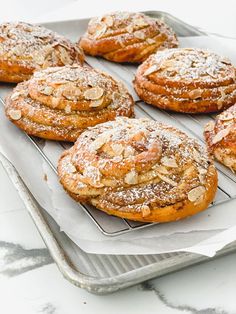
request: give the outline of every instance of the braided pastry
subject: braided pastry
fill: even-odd
[[[19,84],[6,99],[6,115],[12,122],[27,133],[33,135],[47,139],[67,141],[75,141],[80,133],[86,128],[109,120],[113,120],[118,116],[124,116],[133,117],[133,111],[134,103],[132,98],[122,84],[117,82],[110,76],[102,72],[85,66],[74,65],[70,66],[48,68],[35,73],[30,80]]]
[[[210,152],[214,155],[216,159],[235,172],[236,170],[236,104],[228,109],[217,116],[215,122],[211,121],[206,125],[204,134]]]
[[[60,182],[71,197],[78,201],[86,202],[109,214],[137,221],[158,222],[167,222],[181,219],[206,209],[214,197],[217,187],[217,174],[214,166],[205,149],[192,139],[177,129],[152,120],[144,119],[117,118],[116,120],[98,125],[82,133],[72,148],[64,152],[59,160],[58,171]]]
[[[86,53],[93,56],[101,56],[108,60],[116,62],[127,62],[140,63],[153,53],[159,50],[167,48],[173,48],[178,46],[178,42],[175,34],[165,23],[160,20],[152,18],[141,13],[115,12],[116,13],[107,14],[101,17],[94,18],[89,22],[88,29],[84,36],[81,38],[79,43]]]
[[[159,52],[151,56],[138,68],[134,83],[134,88],[141,99],[148,103],[156,106],[160,108],[179,112],[196,113],[212,112],[222,110],[234,104],[236,100],[236,72],[234,67],[229,60],[209,51],[193,48],[181,48],[177,49],[171,49]]]
[[[73,44],[67,39],[43,27],[20,22],[16,23],[6,23],[0,24],[0,81],[9,82],[20,82],[29,79],[34,71],[51,66],[62,66],[67,64],[82,63],[84,59],[83,51],[78,46]]]

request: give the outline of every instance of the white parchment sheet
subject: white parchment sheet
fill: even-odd
[[[84,211],[80,210],[77,205],[64,191],[58,182],[57,176],[50,167],[42,158],[33,145],[29,143],[24,133],[19,130],[4,117],[3,109],[0,105],[0,149],[13,164],[40,205],[54,218],[61,228],[80,248],[89,253],[106,254],[156,254],[181,251],[192,252],[208,256],[213,256],[219,250],[229,243],[236,240],[236,199],[222,205],[218,205],[190,218],[181,221],[170,223],[157,225],[115,237],[106,236],[102,234]],[[213,37],[202,36],[200,37],[190,37],[180,38],[181,47],[197,47],[208,48],[228,57],[236,64],[236,41],[232,40]],[[53,160],[57,160],[59,156],[59,152],[54,142],[47,141],[44,147],[44,152]],[[48,181],[44,180],[44,174],[47,174]]]

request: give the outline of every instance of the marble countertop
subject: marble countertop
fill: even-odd
[[[34,314],[38,313],[51,314],[91,314],[95,313],[111,314],[134,314],[152,313],[165,314],[189,313],[214,314],[236,314],[236,253],[224,257],[146,282],[113,294],[104,296],[96,296],[74,286],[64,279],[53,261],[25,207],[1,165],[0,166],[0,314]],[[224,0],[224,6],[214,3],[214,10],[210,10],[213,2],[199,0],[195,11],[192,1],[183,0],[175,1],[159,0],[157,7],[157,2],[147,0],[142,4],[136,4],[131,0],[109,1],[103,1],[100,9],[89,0],[85,3],[71,0],[41,0],[39,4],[28,0],[8,0],[0,12],[0,20],[12,20],[17,19],[35,21],[57,20],[95,15],[106,10],[121,9],[132,10],[157,9],[170,12],[190,23],[194,24],[214,32],[236,37],[236,21],[233,17],[234,13],[234,1]],[[196,15],[200,14],[199,5],[204,3],[200,21]],[[223,23],[218,22],[224,16]]]

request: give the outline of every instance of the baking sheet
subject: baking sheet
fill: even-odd
[[[219,248],[235,240],[236,213],[234,209],[236,204],[235,200],[225,203],[223,215],[221,205],[214,206],[206,211],[188,219],[179,222],[153,226],[147,229],[134,231],[130,234],[121,235],[115,239],[110,239],[99,232],[97,228],[83,211],[79,210],[77,204],[68,197],[58,183],[57,178],[50,167],[29,142],[26,136],[6,120],[1,123],[1,134],[6,134],[0,141],[5,152],[21,174],[24,180],[29,182],[28,186],[42,207],[46,209],[58,223],[63,231],[78,245],[86,252],[100,254],[158,254],[170,252],[190,251],[209,256],[213,256]],[[174,114],[170,115],[140,102],[136,108],[137,114],[142,116],[148,113],[151,117],[179,127],[202,141],[202,129],[201,125],[213,118],[212,116],[197,116],[201,123],[197,123],[188,115]],[[200,36],[198,37],[186,37],[180,39],[182,46],[210,47],[215,50],[222,51],[236,63],[236,55],[232,46],[225,45],[224,40],[213,37]],[[131,66],[124,69],[107,61],[93,58],[87,58],[90,64],[108,72],[120,79],[122,78],[133,93],[132,84],[135,67]],[[216,201],[224,201],[235,196],[235,176],[223,166],[219,165],[220,188],[216,197]],[[53,142],[42,142],[43,151],[52,164],[56,167],[58,157],[64,149],[63,145]],[[122,222],[119,218],[107,216],[110,228]],[[46,172],[48,181],[43,180]],[[97,211],[97,215],[107,215]],[[32,178],[32,167],[34,171],[33,182]],[[227,240],[224,233],[227,232]],[[192,134],[189,129],[194,130]]]

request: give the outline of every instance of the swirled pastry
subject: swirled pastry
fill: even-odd
[[[34,71],[51,66],[61,66],[76,63],[83,63],[84,57],[82,50],[77,45],[73,44],[67,39],[43,27],[20,22],[16,23],[4,23],[0,24],[0,81],[9,82],[20,82],[29,79]]]
[[[133,116],[134,101],[123,85],[117,82],[110,76],[102,72],[85,66],[73,65],[74,66],[55,67],[35,72],[31,79],[18,85],[6,99],[6,115],[17,126],[29,134],[47,139],[67,141],[75,141],[80,133],[86,128],[106,121],[113,120],[118,116]]]
[[[171,49],[159,52],[151,56],[138,68],[134,83],[134,88],[141,99],[148,103],[163,109],[180,112],[193,113],[200,113],[213,112],[225,109],[235,103],[236,99],[236,74],[235,69],[228,59],[206,50],[191,48],[181,48],[177,49]]]
[[[101,56],[108,60],[116,62],[125,62],[140,63],[153,53],[159,50],[167,48],[173,48],[178,46],[178,42],[175,34],[163,21],[149,17],[141,13],[115,12],[116,13],[107,14],[101,17],[91,19],[89,23],[87,31],[81,39],[79,43],[86,53],[93,56]]]
[[[217,176],[215,168],[205,149],[192,139],[177,129],[148,119],[117,118],[115,121],[104,123],[91,128],[81,134],[72,148],[64,152],[59,160],[58,171],[60,181],[66,191],[76,200],[90,203],[99,209],[110,214],[137,221],[164,222],[178,220],[196,213],[205,209],[213,199],[217,188]]]
[[[210,152],[214,155],[216,159],[235,172],[236,170],[236,103],[235,105],[226,110],[217,116],[215,122],[211,121],[206,125],[204,135]]]

